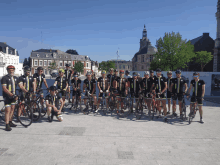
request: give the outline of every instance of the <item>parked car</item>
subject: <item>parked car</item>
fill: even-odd
[[[54,78],[58,77],[58,73],[52,73],[51,76],[52,78],[56,77]]]

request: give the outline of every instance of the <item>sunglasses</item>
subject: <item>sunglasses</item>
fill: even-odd
[[[192,76],[196,78],[200,76]]]
[[[79,77],[76,75],[74,75],[74,77]]]

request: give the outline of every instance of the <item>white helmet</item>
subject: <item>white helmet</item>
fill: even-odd
[[[145,71],[144,74],[145,75],[149,75],[149,71]]]

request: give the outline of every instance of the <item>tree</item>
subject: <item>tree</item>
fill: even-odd
[[[196,52],[195,62],[201,65],[201,70],[202,72],[206,64],[210,62],[212,60],[213,56],[211,53],[212,52],[202,51],[198,51],[200,52]]]
[[[187,67],[187,63],[193,60],[192,59],[194,56],[195,58],[194,47],[190,42],[187,42],[187,40],[182,40],[182,36],[178,33],[177,34],[173,32],[171,33],[165,33],[165,35],[163,38],[159,38],[156,42],[156,46],[158,51],[155,55],[155,59],[159,65],[161,69],[165,71],[168,70],[174,70]]]
[[[58,65],[57,67],[55,60],[54,62],[52,62],[48,68],[51,70],[57,69]]]
[[[72,49],[68,49],[66,52],[66,53],[75,55],[79,55],[77,51]]]
[[[150,65],[150,69],[148,70],[157,70],[155,69],[160,68],[159,61],[160,60],[155,59],[151,61]]]
[[[74,67],[75,71],[82,73],[83,73],[84,69],[84,64],[80,61],[78,61],[76,62]]]
[[[115,66],[115,62],[111,61],[101,61],[103,62],[99,63],[99,70],[105,70],[107,73],[111,67],[112,68],[115,69],[116,67]]]

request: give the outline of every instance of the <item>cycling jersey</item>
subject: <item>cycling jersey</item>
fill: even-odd
[[[202,80],[200,80],[196,82],[195,80],[191,80],[191,83],[193,87],[193,96],[200,97],[202,96],[202,86],[206,83]]]
[[[171,78],[167,78],[167,91],[170,91],[170,87],[172,83],[173,79],[172,76]],[[174,86],[172,89],[173,91]]]
[[[65,88],[66,88],[68,81],[66,77],[60,77],[60,76],[56,78],[55,81],[56,83],[57,81],[57,86],[58,88],[56,89],[61,89],[61,90]]]
[[[108,88],[108,78],[99,77],[97,82],[99,83],[99,87],[100,87],[102,91],[106,91]]]
[[[167,81],[168,80],[164,77],[161,76],[159,77],[154,78],[154,80],[153,84],[154,84],[156,89],[156,93],[161,93],[164,88],[165,88],[165,84]]]
[[[32,76],[29,76],[23,75],[19,77],[19,84],[22,83],[22,84],[26,90],[31,91],[32,93],[33,89],[33,84],[34,80]]]
[[[127,79],[119,77],[118,77],[116,78],[115,79],[115,80],[117,84],[117,90],[120,92],[125,92]]]
[[[90,81],[87,79],[85,79],[84,82],[85,85],[86,83],[86,87],[90,94],[91,93],[92,93],[94,86],[96,83],[95,79],[91,79]],[[95,87],[96,87],[96,86],[95,85]],[[95,93],[95,92],[94,91],[94,93]]]
[[[153,83],[153,79],[149,77],[147,80],[147,78],[143,78],[141,85],[143,89],[144,89],[146,93],[149,93],[152,85]]]
[[[3,79],[2,77],[1,82],[2,86],[6,86],[6,87],[10,92],[14,94],[16,93],[16,89],[17,85],[19,82],[18,78],[16,76],[12,76],[8,74],[8,75],[3,76]],[[10,97],[5,93],[2,89],[3,97]]]
[[[140,80],[139,82],[137,78],[136,80],[133,78],[129,78],[128,81],[130,84],[130,92],[133,93],[138,94],[139,90],[140,92],[141,87],[141,83]]]
[[[109,81],[110,85],[110,87],[113,87],[113,83],[115,76],[110,74],[108,74],[107,77]]]
[[[49,101],[49,104],[54,105],[55,105],[55,108],[56,106],[58,110],[59,108],[59,104],[61,97],[60,97],[57,95],[51,96],[53,95],[48,94],[45,98],[46,101]]]
[[[173,80],[172,78],[172,83],[174,87],[172,90],[172,93],[182,94],[183,93],[183,89],[186,82],[184,79],[180,78],[174,78]]]
[[[153,83],[155,78],[156,78],[155,74],[152,78],[150,75],[150,79]],[[154,90],[155,90],[155,86],[151,89]]]
[[[73,79],[71,80],[71,84],[74,85],[73,88],[77,87],[78,89],[78,85],[81,84],[81,79],[78,78],[77,82],[75,79]],[[81,87],[80,85],[79,89]]]
[[[70,76],[71,78],[72,71],[68,69],[65,69],[65,73],[64,74],[67,80],[70,81]]]
[[[45,75],[43,74],[39,75],[38,73],[35,73],[33,76],[34,79],[36,79],[36,86],[37,84],[36,88],[42,88],[42,84],[44,79],[45,79]]]

